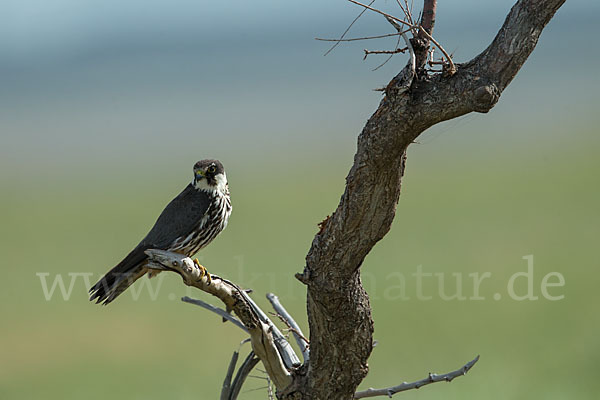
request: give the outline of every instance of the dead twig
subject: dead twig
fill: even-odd
[[[373,71],[375,71],[381,68],[390,61],[395,54],[390,54],[388,58],[382,63],[372,70]],[[401,32],[398,32],[402,35],[398,37],[395,47],[397,51],[399,48],[400,38],[405,34]],[[363,59],[366,59],[367,55],[366,53]]]
[[[291,330],[292,334],[293,334],[298,346],[300,348],[305,364],[309,359],[310,354],[309,349],[309,342],[303,334],[300,327],[293,318],[287,311],[280,302],[278,297],[272,293],[268,293],[267,298],[270,302],[280,318]]]
[[[429,373],[427,377],[421,380],[410,383],[404,382],[400,385],[387,388],[378,389],[370,388],[364,391],[356,392],[354,395],[354,399],[358,399],[370,397],[383,396],[391,397],[397,393],[413,389],[418,389],[423,386],[438,382],[450,382],[457,377],[464,376],[475,364],[479,359],[479,355],[477,357],[460,368],[454,371],[444,374],[439,375],[437,374]]]
[[[347,0],[350,2],[377,13],[382,15],[389,19],[390,19],[409,27],[412,29],[420,29],[419,33],[422,32],[425,37],[430,41],[441,51],[448,61],[449,66],[447,70],[448,74],[453,75],[456,71],[456,67],[452,60],[451,56],[445,50],[421,25],[417,25],[413,23],[408,22],[402,19],[391,15],[380,10],[359,2],[355,0]]]
[[[334,39],[320,38],[316,38],[314,39],[320,41],[333,42],[347,42],[358,41],[376,39],[384,38],[388,37],[392,37],[400,35],[400,33],[389,33],[391,34],[387,34],[371,36],[362,37],[346,39]]]
[[[395,17],[380,10],[372,7],[371,6],[373,2],[372,2],[368,5],[359,2],[355,0],[346,0],[348,1],[364,8],[375,12],[393,19],[394,20],[403,24],[411,28],[418,28],[418,26],[417,26],[399,18]]]
[[[246,379],[249,375],[253,368],[257,365],[260,360],[256,357],[255,352],[251,351],[246,358],[240,367],[232,384],[231,387],[229,398],[228,400],[236,400]]]
[[[228,313],[224,310],[198,299],[193,299],[189,297],[185,296],[181,300],[185,302],[199,306],[204,308],[219,315],[227,320],[231,321],[233,323],[241,329],[248,333],[248,329],[244,325],[244,324],[232,315]]]
[[[405,53],[408,48],[409,47],[406,47],[402,48],[398,48],[394,50],[377,50],[373,51],[365,49],[364,50],[364,55],[363,60],[366,60],[367,56],[373,54],[392,54],[392,55],[400,53]]]
[[[324,55],[325,56],[327,55],[337,47],[341,41],[349,31],[351,28],[366,11],[366,9],[363,9],[359,14],[350,24],[342,34],[339,41],[332,46]],[[376,0],[372,0],[369,4],[369,6],[373,4]]]

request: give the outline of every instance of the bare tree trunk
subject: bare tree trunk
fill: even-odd
[[[515,76],[536,45],[542,30],[565,0],[521,0],[514,5],[497,35],[489,47],[471,61],[456,65],[457,69],[453,75],[439,74],[428,77],[417,75],[409,91],[396,93],[394,79],[387,87],[385,96],[359,136],[354,163],[346,179],[346,187],[337,208],[314,239],[306,260],[305,271],[297,277],[308,286],[307,305],[310,333],[310,362],[295,375],[293,386],[278,394],[279,398],[312,399],[352,399],[356,389],[368,372],[367,361],[372,349],[373,322],[368,296],[361,284],[360,273],[361,264],[371,249],[389,230],[394,217],[399,197],[407,147],[425,130],[435,124],[472,112],[486,113],[496,104],[502,92]],[[433,29],[433,15],[428,28]]]

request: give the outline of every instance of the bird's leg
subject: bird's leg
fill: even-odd
[[[201,265],[197,258],[196,257],[193,261],[195,266],[201,271],[200,278],[201,280],[205,275],[207,278],[207,282],[209,286],[211,282],[212,281],[210,273],[207,271],[205,267]]]

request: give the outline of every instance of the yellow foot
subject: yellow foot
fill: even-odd
[[[201,273],[200,279],[202,279],[205,275],[207,279],[207,284],[210,285],[212,280],[210,273],[207,271],[205,267],[200,264],[197,258],[193,260],[194,264],[200,269]]]

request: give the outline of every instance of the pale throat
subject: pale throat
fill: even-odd
[[[200,180],[193,180],[192,184],[196,189],[208,191],[217,191],[221,193],[227,193],[227,183],[226,174],[222,173],[215,176],[216,186],[209,185],[207,179],[204,178]]]

